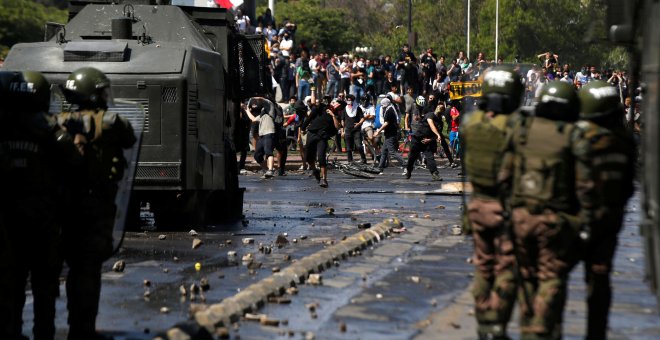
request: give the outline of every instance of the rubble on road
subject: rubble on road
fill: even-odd
[[[200,247],[202,244],[203,243],[201,239],[195,238],[192,242],[192,249],[196,249]]]
[[[308,278],[307,282],[312,285],[321,285],[322,283],[322,278],[321,274],[310,274]]]
[[[113,266],[112,269],[114,272],[123,272],[125,268],[125,262],[122,260],[118,260],[120,261],[116,261]]]

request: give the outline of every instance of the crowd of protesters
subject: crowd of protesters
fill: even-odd
[[[295,38],[297,26],[287,18],[278,27],[268,10],[257,19],[257,24],[251,27],[248,17],[238,13],[237,24],[240,30],[265,35],[269,45],[272,75],[282,94],[279,103],[283,104],[283,123],[279,128],[282,144],[263,142],[256,147],[264,129],[258,128],[258,113],[243,115],[253,121],[251,137],[253,146],[262,163],[266,155],[266,178],[274,176],[273,152],[275,148],[299,152],[302,162],[301,170],[309,170],[322,186],[327,187],[326,152],[346,152],[348,161],[353,162],[353,153],[358,152],[361,163],[367,164],[367,157],[381,170],[389,165],[389,158],[395,159],[404,170],[403,175],[409,178],[416,164],[428,167],[434,180],[440,179],[432,155],[437,154],[449,161],[444,166],[456,167],[460,158],[459,127],[463,105],[473,105],[474,100],[450,101],[450,82],[479,80],[487,68],[505,61],[489,59],[481,52],[474,58],[469,58],[463,50],[451,55],[437,54],[430,46],[417,56],[406,43],[396,54],[370,57],[346,53],[340,54],[321,51],[316,44],[308,44]],[[601,73],[595,66],[582,66],[579,70],[566,63],[561,64],[559,55],[547,51],[538,55],[539,63],[518,69],[525,85],[525,105],[531,105],[542,85],[553,80],[569,82],[579,88],[594,80],[605,80],[619,89],[622,101],[627,107],[639,102],[638,98],[627,98],[628,79],[625,72],[609,70]],[[409,160],[405,161],[400,152],[407,138],[408,142]],[[639,128],[639,112],[635,106],[635,125]],[[317,129],[310,142],[310,126]],[[279,175],[286,175],[281,162]],[[245,159],[244,155],[240,164],[243,170]],[[315,162],[322,167],[317,172]]]

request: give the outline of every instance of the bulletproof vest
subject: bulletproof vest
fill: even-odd
[[[495,199],[498,198],[497,176],[500,169],[506,142],[507,124],[510,115],[497,115],[492,118],[487,117],[484,111],[475,111],[467,117],[467,122],[462,128],[465,138],[465,147],[464,151],[465,167],[468,177],[473,186],[475,195],[480,196],[484,196]]]
[[[513,167],[514,165],[511,205],[514,207],[525,206],[533,213],[540,213],[545,209],[573,213],[578,210],[575,183],[575,159],[572,151],[571,138],[574,129],[574,125],[570,123],[551,120],[539,117],[529,117],[512,132],[514,151]]]
[[[127,148],[135,143],[135,137],[132,129],[129,123],[115,113],[102,111],[83,111],[79,112],[85,124],[88,141],[84,149],[84,154],[88,184],[97,184],[102,183],[115,182],[122,179],[127,163],[123,154],[123,148]]]
[[[582,157],[589,159],[591,167],[588,172],[595,186],[597,202],[594,202],[598,208],[622,208],[633,193],[634,187],[633,183],[635,167],[635,150],[633,138],[627,130],[622,126],[615,128],[609,129],[592,122],[583,120],[576,123],[577,130],[574,137],[575,153]]]

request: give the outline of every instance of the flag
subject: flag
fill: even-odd
[[[231,9],[232,8],[237,7],[243,4],[244,1],[242,0],[214,0],[217,5],[223,8]]]

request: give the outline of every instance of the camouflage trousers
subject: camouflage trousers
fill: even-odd
[[[519,291],[519,297],[521,312],[520,328],[523,339],[560,339],[562,335],[562,316],[567,294],[567,283],[569,274],[575,262],[577,251],[578,234],[572,216],[565,214],[559,214],[547,209],[539,214],[532,214],[525,208],[514,208],[512,215],[517,246],[520,260],[519,264],[524,286]],[[529,311],[525,303],[524,293],[529,299],[533,310]]]
[[[478,332],[503,337],[506,333],[506,327],[510,319],[516,296],[516,282],[513,269],[515,258],[513,251],[513,245],[510,239],[506,234],[503,227],[502,207],[499,201],[474,198],[468,204],[468,219],[472,229],[474,244],[474,251],[473,262],[475,266],[475,273],[472,293],[475,301],[475,315],[479,325]]]
[[[606,339],[608,318],[612,297],[612,291],[610,279],[613,259],[618,241],[618,234],[621,228],[624,214],[623,209],[609,208],[607,216],[592,225],[591,239],[583,246],[582,257],[584,262],[585,276],[587,287],[587,305],[588,311],[586,339]]]

